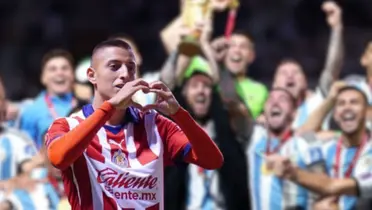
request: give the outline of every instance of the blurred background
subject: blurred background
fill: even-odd
[[[40,83],[41,59],[44,53],[53,48],[60,47],[67,49],[72,53],[77,62],[84,57],[89,56],[95,44],[118,32],[127,34],[133,38],[138,45],[144,59],[142,71],[152,71],[160,68],[166,56],[159,37],[159,32],[174,18],[179,14],[180,8],[179,2],[174,0],[159,0],[155,1],[145,0],[81,0],[77,1],[67,0],[40,0],[36,1],[20,0],[8,1],[2,0],[0,4],[0,72],[4,80],[8,96],[11,100],[18,100],[27,97],[34,97],[42,88]],[[325,21],[325,15],[320,9],[323,0],[242,0],[237,20],[237,28],[248,32],[255,39],[257,58],[249,71],[250,76],[265,83],[270,84],[276,63],[283,57],[294,57],[302,63],[311,85],[315,82],[319,75],[325,57],[329,31]],[[343,8],[344,27],[346,54],[342,74],[349,72],[364,73],[359,64],[359,58],[367,42],[372,36],[372,5],[370,0],[343,0],[338,2]],[[214,20],[214,34],[223,34],[226,21],[227,12],[216,13]]]

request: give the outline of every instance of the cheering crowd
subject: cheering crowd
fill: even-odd
[[[69,52],[61,49],[54,49],[45,54],[41,62],[41,82],[46,88],[35,98],[16,102],[6,99],[6,90],[0,80],[0,119],[2,123],[0,134],[0,209],[34,210],[81,209],[141,209],[145,205],[154,205],[146,209],[193,210],[239,210],[248,209],[259,210],[300,209],[333,210],[372,209],[372,147],[370,134],[372,115],[372,41],[361,54],[360,63],[366,71],[365,76],[353,75],[340,78],[344,57],[342,10],[334,1],[326,1],[320,9],[325,13],[330,32],[324,66],[315,90],[310,89],[302,66],[296,59],[284,58],[278,63],[270,88],[250,78],[249,66],[255,61],[255,42],[248,34],[237,29],[229,37],[223,36],[211,39],[213,17],[197,24],[193,29],[185,27],[181,16],[175,18],[160,33],[161,40],[168,55],[161,69],[155,73],[141,74],[142,57],[134,39],[122,34],[113,35],[94,48],[91,58],[85,59],[77,65]],[[111,157],[112,162],[121,167],[134,169],[138,166],[157,160],[156,176],[162,173],[163,161],[166,166],[160,186],[152,191],[153,201],[147,192],[135,191],[133,186],[140,178],[134,176],[132,183],[123,178],[121,183],[133,190],[112,193],[108,188],[97,194],[96,182],[101,184],[106,181],[113,185],[110,175],[114,174],[106,171],[98,163],[101,157],[93,152],[88,144]],[[101,63],[107,58],[124,52],[125,59],[133,52],[133,62],[125,60],[125,77],[131,74],[136,80],[126,82],[133,85],[110,83],[110,74],[102,73],[102,69],[109,68],[113,72],[123,71],[117,58],[102,67]],[[153,108],[167,116],[179,126],[175,126],[166,118],[152,112],[144,118],[143,133],[155,132],[148,139],[149,143],[136,142],[141,134],[136,126],[137,107]],[[201,53],[194,56],[188,56],[180,52],[178,47],[192,30],[197,30],[201,33],[198,41]],[[117,88],[117,94],[127,94],[122,89],[136,90],[130,102],[131,108],[126,107],[126,112],[115,112],[126,100],[110,93],[110,88]],[[214,11],[225,10],[228,4],[214,0],[211,6]],[[125,117],[116,123],[124,125],[117,127],[110,124],[114,117],[125,113]],[[145,199],[132,198],[131,191],[140,192]],[[150,180],[152,173],[145,184],[152,190],[155,179]],[[129,139],[132,132],[135,140],[126,140],[126,148],[122,149],[124,139]],[[164,107],[157,106],[160,98],[168,103]],[[81,127],[83,120],[90,120],[91,126]],[[186,117],[188,112],[202,130]],[[219,160],[218,149],[223,154],[223,163]],[[155,129],[148,124],[155,117]],[[106,144],[111,148],[107,154],[103,151]],[[106,134],[102,138],[100,127],[104,127]],[[163,140],[164,147],[158,147],[158,140]],[[159,194],[164,184],[164,198]],[[80,142],[87,142],[86,147],[79,146]],[[216,144],[208,143],[208,138],[204,133]],[[62,118],[73,115],[78,118]],[[102,106],[97,108],[99,99]],[[157,157],[150,160],[151,154]],[[96,173],[98,177],[89,177]]]

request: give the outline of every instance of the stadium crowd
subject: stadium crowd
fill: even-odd
[[[175,18],[161,32],[161,39],[168,56],[160,71],[141,75],[142,57],[134,39],[126,35],[116,34],[107,39],[120,40],[130,43],[136,58],[137,76],[148,82],[161,81],[171,89],[180,105],[185,108],[216,143],[224,156],[223,166],[217,170],[207,170],[192,164],[179,163],[165,169],[165,210],[235,210],[252,209],[257,210],[302,209],[331,210],[372,209],[372,146],[370,134],[372,115],[372,40],[361,54],[360,63],[366,71],[364,76],[354,74],[340,79],[344,56],[342,9],[334,1],[327,1],[320,8],[326,15],[325,21],[330,28],[329,40],[325,61],[316,89],[310,90],[301,62],[291,58],[283,58],[278,64],[270,87],[250,78],[249,67],[255,59],[255,42],[248,34],[237,29],[228,37],[211,38],[213,17],[199,23],[193,29],[185,27],[181,16]],[[10,102],[6,97],[6,90],[0,81],[0,119],[2,123],[0,134],[0,209],[35,210],[70,209],[61,174],[49,161],[44,142],[49,127],[55,119],[68,116],[81,110],[83,106],[90,103],[95,91],[87,76],[87,69],[91,67],[90,58],[85,59],[76,66],[72,54],[62,49],[53,49],[44,56],[41,62],[41,83],[46,87],[36,98]],[[199,39],[200,55],[188,56],[179,52],[179,45],[192,30],[198,30],[201,34]],[[138,91],[132,99],[143,106],[156,102],[156,94]],[[215,1],[211,6],[213,10],[225,10],[228,3]]]

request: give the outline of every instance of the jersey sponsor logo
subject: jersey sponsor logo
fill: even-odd
[[[28,155],[36,155],[36,152],[33,146],[34,145],[28,144],[25,148],[25,153]]]
[[[157,177],[153,177],[152,175],[144,177],[132,176],[129,172],[121,173],[120,174],[116,171],[110,168],[107,168],[102,170],[98,171],[97,180],[99,184],[104,183],[106,187],[112,188],[116,187],[117,188],[124,187],[122,188],[139,189],[154,189],[158,184],[158,179]]]
[[[123,167],[127,168],[128,166],[128,160],[125,155],[121,150],[119,150],[113,154],[112,158],[112,162],[121,167]]]
[[[323,160],[321,148],[317,147],[313,148],[311,148],[309,152],[310,154],[309,153],[310,157],[310,163],[313,164],[311,163],[316,163],[321,161]]]

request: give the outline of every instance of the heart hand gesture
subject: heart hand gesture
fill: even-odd
[[[151,104],[144,107],[143,111],[147,111],[151,109],[154,109],[160,112],[169,116],[169,115],[173,115],[179,110],[180,106],[169,88],[163,83],[159,81],[155,82],[154,82],[149,85],[150,91],[156,94],[156,100],[154,104]]]

